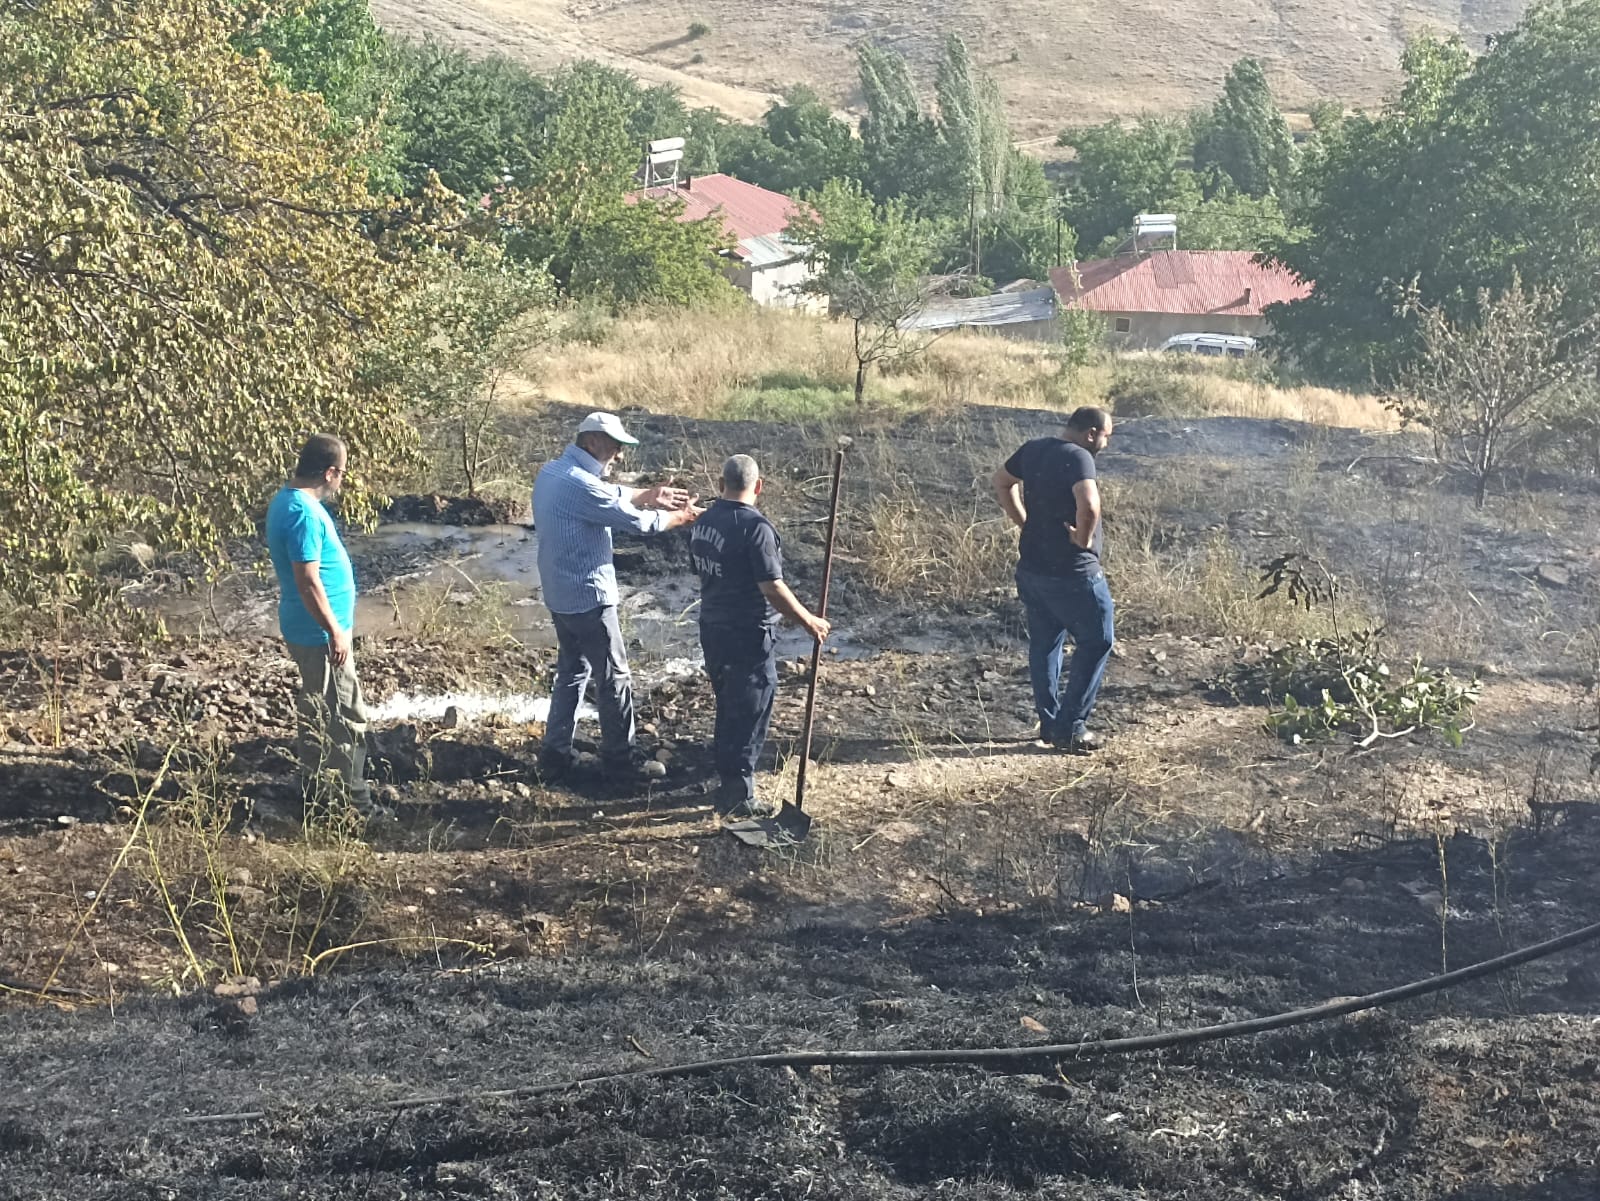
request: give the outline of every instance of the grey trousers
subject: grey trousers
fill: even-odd
[[[596,677],[597,705],[601,721],[603,758],[614,762],[626,759],[635,741],[635,713],[630,672],[616,606],[610,605],[577,614],[551,613],[558,641],[557,669],[542,751],[547,756],[571,755],[577,710],[591,675]]]
[[[308,795],[317,796],[317,785],[330,771],[341,779],[357,809],[371,806],[370,786],[364,777],[368,715],[352,655],[337,669],[329,661],[326,647],[285,644],[299,671],[301,683],[296,699],[298,722],[298,751]]]

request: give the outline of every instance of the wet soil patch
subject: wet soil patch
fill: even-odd
[[[528,502],[495,497],[468,497],[433,494],[410,494],[394,497],[382,514],[382,520],[390,522],[408,522],[470,527],[496,525],[527,524],[530,519]]]

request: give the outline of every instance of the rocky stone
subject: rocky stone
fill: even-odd
[[[1571,583],[1571,573],[1566,567],[1555,564],[1541,564],[1537,569],[1536,574],[1538,581],[1550,587],[1561,588],[1569,587]]]
[[[871,1023],[895,1020],[906,1016],[907,1006],[903,1000],[896,998],[875,998],[861,1001],[857,1007],[858,1019],[863,1022]]]
[[[648,779],[663,779],[667,774],[666,764],[657,760],[648,760],[642,766],[642,774]]]
[[[58,825],[64,827],[71,827],[79,824],[80,819],[74,816],[62,814],[56,820]]]
[[[213,995],[221,999],[227,999],[256,996],[262,991],[262,981],[256,976],[229,976],[212,988]]]
[[[673,752],[665,748],[661,748],[656,751],[653,757],[655,761],[663,765],[667,765],[671,763],[674,757]]]
[[[1028,1015],[1023,1015],[1018,1022],[1022,1029],[1038,1035],[1048,1035],[1048,1028],[1038,1020]]]
[[[101,662],[99,669],[99,674],[108,681],[121,681],[125,679],[127,670],[125,661],[121,658],[113,655],[108,657]]]
[[[1131,914],[1132,910],[1131,899],[1122,894],[1113,892],[1102,895],[1098,903],[1098,907],[1103,913],[1112,914]]]
[[[463,715],[457,706],[449,706],[445,710],[441,720],[441,726],[445,729],[459,729],[465,724]]]

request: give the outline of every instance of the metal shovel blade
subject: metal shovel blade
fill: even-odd
[[[747,845],[770,849],[780,849],[796,845],[805,839],[812,825],[812,817],[792,804],[786,802],[776,814],[770,817],[756,818],[727,825],[725,829]]]

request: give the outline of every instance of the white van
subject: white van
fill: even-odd
[[[1203,333],[1177,335],[1167,340],[1160,348],[1162,352],[1188,353],[1216,357],[1245,358],[1255,353],[1257,349],[1256,339],[1250,336]]]

